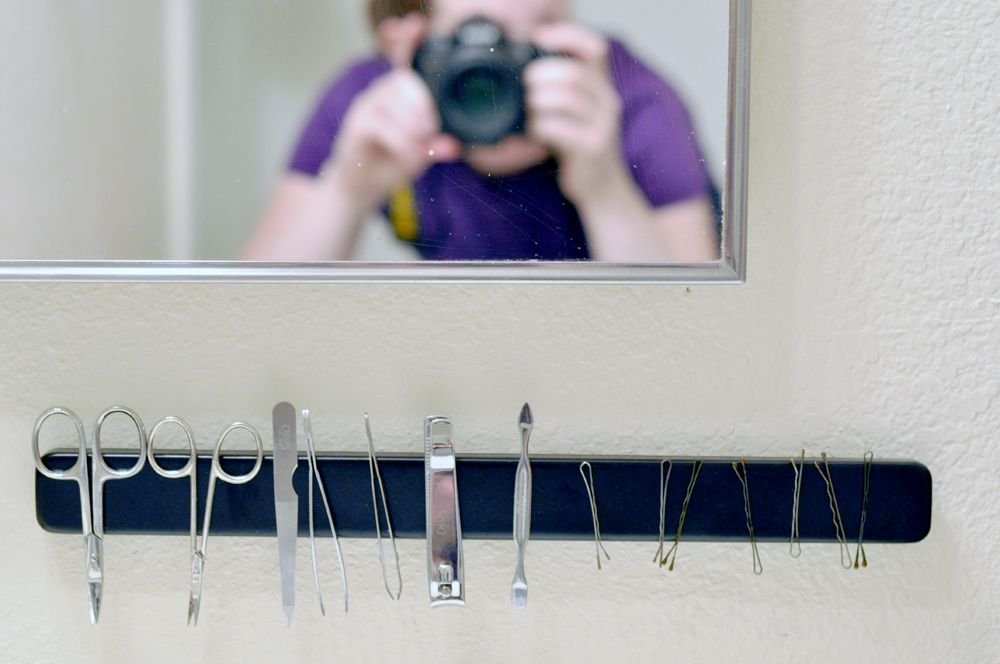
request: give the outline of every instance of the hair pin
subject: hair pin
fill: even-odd
[[[864,531],[866,523],[869,497],[870,479],[870,475],[873,463],[873,452],[867,451],[864,456],[863,494],[862,507],[859,529],[858,542],[853,565],[854,569],[859,569],[859,554],[861,559],[861,567],[867,568],[868,564],[863,545]]]
[[[579,466],[580,473],[586,488],[588,495],[592,517],[595,541],[595,547],[597,566],[598,570],[602,569],[600,554],[603,552],[608,561],[611,559],[603,545],[600,528],[595,492],[593,474],[593,470],[590,462],[584,461]]]
[[[852,565],[842,519],[837,501],[832,477],[829,466],[827,452],[822,452],[822,467],[818,461],[813,463],[825,483],[836,536],[840,547],[841,565],[846,569],[850,569]]]
[[[665,541],[665,517],[667,490],[672,470],[672,462],[664,458],[660,464],[659,491],[659,511],[658,548],[654,557],[654,561],[662,567],[663,554]],[[668,469],[664,478],[664,466]]]
[[[802,553],[799,528],[800,504],[801,491],[805,458],[805,452],[804,448],[801,452],[798,466],[796,466],[796,460],[794,456],[790,460],[795,475],[793,493],[791,528],[789,544],[789,553],[794,558],[800,557]]]
[[[746,525],[748,531],[753,557],[753,570],[755,575],[759,575],[763,573],[763,568],[758,549],[756,537],[753,525],[749,487],[749,482],[748,471],[745,458],[741,458],[738,462],[733,462],[731,465],[741,484],[744,502]]]
[[[702,461],[699,459],[694,461],[685,496],[679,517],[677,527],[675,530],[674,543],[660,562],[660,566],[668,565],[668,571],[673,571],[680,540],[683,531],[690,502],[694,488],[703,465]]]

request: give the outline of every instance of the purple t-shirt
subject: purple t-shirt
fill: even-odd
[[[581,220],[573,204],[562,194],[558,184],[558,164],[554,158],[520,173],[503,177],[482,175],[462,161],[432,165],[413,185],[412,200],[415,204],[417,228],[406,238],[426,260],[569,260],[590,258]],[[711,186],[688,113],[676,92],[665,81],[616,40],[610,40],[610,62],[614,83],[623,102],[622,147],[625,162],[650,203],[655,207],[710,194]],[[290,170],[316,176],[328,158],[341,123],[353,99],[374,80],[389,71],[390,65],[382,58],[366,58],[347,67],[325,91],[299,139],[289,166]]]

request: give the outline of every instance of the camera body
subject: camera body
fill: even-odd
[[[443,132],[453,135],[466,145],[495,145],[508,135],[524,133],[526,116],[522,73],[531,61],[548,54],[529,43],[508,40],[499,25],[485,18],[475,17],[463,22],[452,36],[426,39],[414,55],[413,67],[430,88],[439,110]]]

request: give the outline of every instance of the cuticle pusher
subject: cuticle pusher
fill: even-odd
[[[533,416],[529,404],[525,403],[521,410],[518,423],[521,436],[521,454],[516,471],[514,499],[513,528],[513,536],[517,551],[517,566],[511,588],[511,605],[516,608],[525,608],[527,603],[527,583],[524,570],[524,560],[530,533],[532,485],[532,480],[528,449],[530,435],[533,427]]]

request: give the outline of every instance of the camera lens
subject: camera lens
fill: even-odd
[[[516,129],[523,111],[522,92],[517,70],[495,63],[480,63],[466,68],[454,76],[445,90],[441,100],[442,112],[449,120],[448,124],[461,130],[462,135],[474,142],[489,143],[494,142]]]
[[[513,85],[512,77],[492,67],[480,66],[469,69],[453,81],[450,97],[467,115],[487,120],[500,108],[504,108],[513,101],[511,92]]]

